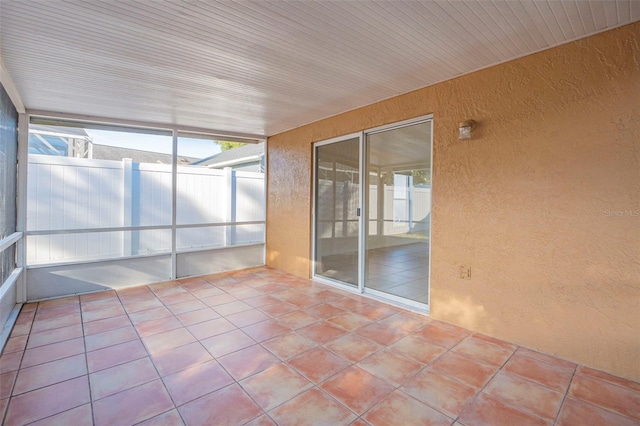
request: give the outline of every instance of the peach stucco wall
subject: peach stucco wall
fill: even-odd
[[[312,142],[426,114],[434,114],[431,316],[497,337],[640,381],[640,136],[640,23],[636,23],[354,110],[271,137],[268,146],[267,264],[307,278],[310,272]],[[457,122],[471,118],[479,122],[471,141],[457,141]],[[472,280],[458,279],[459,265],[471,265]]]

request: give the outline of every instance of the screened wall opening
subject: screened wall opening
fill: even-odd
[[[251,171],[237,170],[234,163],[218,161],[231,155],[242,160],[245,151],[264,151],[264,145],[230,142],[211,135],[180,133],[176,130],[117,126],[31,117],[28,139],[28,169],[26,191],[26,262],[29,276],[28,299],[38,299],[72,293],[135,285],[264,264],[264,166],[259,164]]]

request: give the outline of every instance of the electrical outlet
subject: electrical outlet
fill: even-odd
[[[460,279],[470,280],[471,278],[471,268],[470,266],[462,265],[464,266],[460,266]]]

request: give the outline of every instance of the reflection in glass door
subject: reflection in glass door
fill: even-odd
[[[431,122],[427,121],[400,127],[367,133],[365,141],[366,164],[365,195],[365,260],[364,281],[365,290],[394,299],[403,298],[422,304],[428,304],[431,194]]]
[[[353,137],[341,141],[316,145],[315,150],[315,226],[314,275],[327,278],[358,287],[358,251],[360,192],[360,164],[359,157],[360,137]]]

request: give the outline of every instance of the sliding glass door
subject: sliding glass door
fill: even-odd
[[[341,282],[355,287],[359,286],[358,271],[359,220],[358,215],[360,208],[360,163],[359,158],[360,138],[357,136],[315,146],[315,242],[314,275]]]
[[[431,190],[431,121],[368,133],[365,138],[366,166],[366,193],[365,225],[366,229],[365,248],[365,287],[393,298],[397,297],[424,304],[428,303],[429,257]]]
[[[315,144],[314,149],[314,254],[313,277],[358,289],[362,292],[427,310],[429,299],[429,276],[430,250],[432,122],[428,117],[369,130],[361,133]]]

